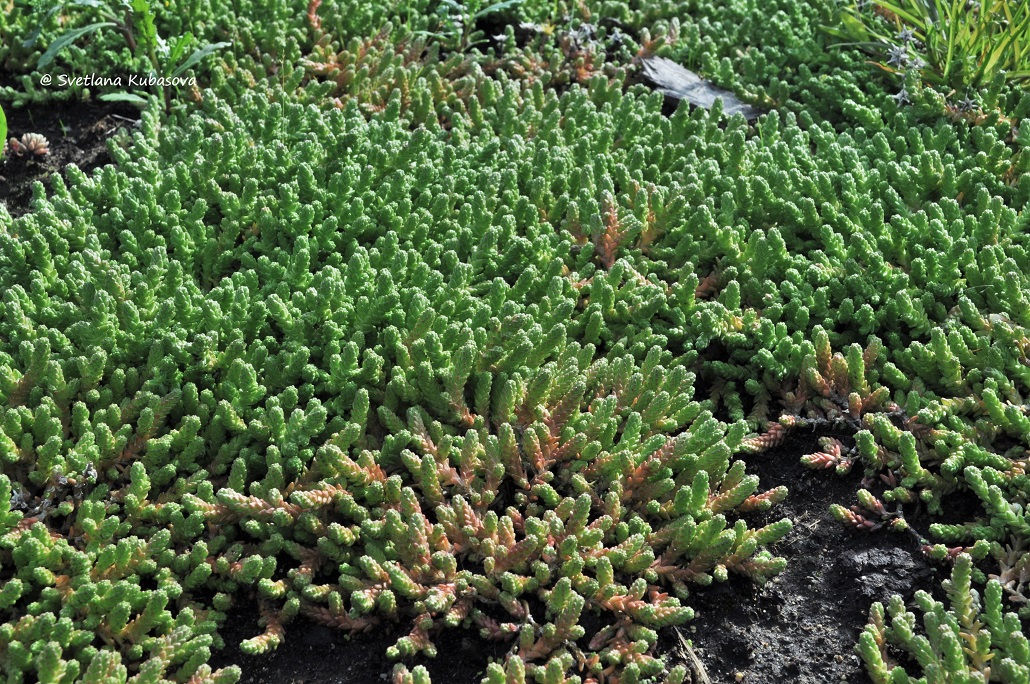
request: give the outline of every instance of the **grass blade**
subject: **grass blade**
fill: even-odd
[[[925,30],[927,23],[925,15],[922,17],[902,7],[900,4],[887,1],[881,1],[876,4],[882,8],[896,15],[901,19],[913,26],[922,30]]]
[[[134,93],[125,92],[109,93],[98,96],[99,100],[110,102],[125,102],[145,107],[148,102],[147,98]]]
[[[103,28],[115,26],[113,22],[99,22],[68,31],[55,40],[53,42],[42,56],[37,65],[37,69],[44,69],[50,64],[63,49],[83,36]]]
[[[177,77],[192,67],[204,58],[218,50],[222,49],[231,45],[231,42],[221,42],[207,45],[194,51],[185,62],[172,72],[172,78]]]
[[[524,0],[501,0],[475,13],[472,19],[479,19],[494,13],[502,11],[521,4]]]

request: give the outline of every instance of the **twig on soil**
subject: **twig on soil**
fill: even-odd
[[[708,675],[702,662],[696,653],[691,644],[683,635],[680,629],[676,627],[675,631],[679,641],[683,657],[687,660],[691,673],[691,680],[693,684],[711,684],[711,680]]]

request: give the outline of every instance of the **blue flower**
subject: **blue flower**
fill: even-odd
[[[909,61],[907,50],[904,46],[900,45],[898,46],[892,46],[888,53],[889,60],[888,58],[887,64],[897,66],[903,68],[908,65]]]

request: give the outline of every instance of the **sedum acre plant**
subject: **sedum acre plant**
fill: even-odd
[[[539,155],[493,151],[497,172],[471,165],[484,149],[454,144],[461,130],[403,130],[396,102],[369,123],[355,104],[328,116],[306,109],[248,96],[233,109],[215,100],[171,135],[149,115],[132,155],[116,150],[121,167],[59,189],[55,202],[75,191],[96,200],[74,230],[57,232],[43,213],[30,214],[2,232],[7,316],[3,361],[5,509],[0,549],[10,641],[1,655],[8,672],[42,672],[54,658],[69,681],[87,670],[101,650],[113,651],[112,672],[122,665],[159,678],[231,679],[235,673],[203,670],[225,610],[242,595],[259,602],[264,630],[242,645],[249,654],[274,649],[298,614],[352,632],[399,620],[411,629],[388,653],[399,660],[437,653],[432,639],[441,629],[464,627],[512,644],[509,657],[486,675],[563,681],[564,676],[682,679],[648,654],[660,628],[690,620],[690,590],[736,573],[761,581],[784,566],[765,548],[791,529],[787,519],[752,528],[741,514],[767,509],[787,492],[764,492],[734,457],[747,431],[744,421],[725,424],[692,397],[694,375],[643,329],[614,341],[608,333],[659,290],[617,254],[635,219],[621,217],[615,196],[601,189],[592,250],[579,248],[573,232],[542,229],[541,207],[518,191],[518,179]],[[534,106],[514,85],[489,95],[491,125],[500,125],[508,106]],[[69,637],[41,642],[35,616],[60,615]],[[593,108],[583,93],[561,105],[570,117],[585,117]],[[195,175],[184,162],[198,154],[223,161]],[[602,632],[586,635],[579,622],[585,611],[601,615]],[[288,151],[280,141],[305,129],[319,136]],[[264,167],[267,176],[238,177],[245,157]],[[83,301],[44,324],[55,300]],[[143,150],[148,143],[167,160],[157,167]],[[578,314],[586,288],[596,303]]]
[[[892,596],[885,615],[883,604],[874,602],[870,612],[870,622],[861,635],[857,648],[875,684],[901,684],[910,682],[943,683],[975,683],[998,682],[1013,684],[1030,681],[1030,643],[1016,614],[1003,612],[1002,585],[993,579],[985,587],[982,594],[972,587],[973,560],[968,553],[957,556],[951,577],[943,582],[948,601],[948,607],[924,591],[917,592],[915,601],[923,617],[925,636],[917,633],[916,615],[906,610],[901,597]],[[917,663],[924,676],[915,680],[901,665],[894,664],[888,653],[888,645],[897,646]]]

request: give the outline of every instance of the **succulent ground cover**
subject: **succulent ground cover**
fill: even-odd
[[[150,7],[136,0],[121,32],[89,27],[88,3],[56,3],[51,13],[16,4],[1,22],[5,112],[119,93],[116,85],[41,88],[42,71],[77,75],[147,71],[189,31],[192,45],[230,45],[190,65],[198,85],[154,91],[139,125],[109,143],[112,163],[89,173],[70,165],[16,218],[0,208],[0,406],[0,672],[11,682],[237,682],[251,657],[277,649],[303,619],[346,633],[396,633],[385,648],[395,682],[428,682],[427,659],[447,658],[456,636],[489,642],[483,682],[680,682],[694,675],[654,649],[720,586],[767,583],[790,564],[776,549],[792,532],[791,483],[764,487],[758,473],[771,451],[804,434],[817,441],[798,459],[827,478],[862,475],[859,490],[827,507],[844,530],[891,537],[939,566],[946,581],[906,597],[871,594],[868,625],[853,640],[873,682],[1028,682],[1030,429],[1029,181],[1030,95],[1000,77],[960,108],[931,83],[881,81],[858,49],[829,49],[840,8],[828,1],[503,3],[179,2]],[[694,69],[767,112],[756,121],[666,103],[642,82],[641,60],[656,54]],[[230,614],[260,617],[235,664],[213,667]],[[153,50],[137,51],[127,36],[147,35]]]

